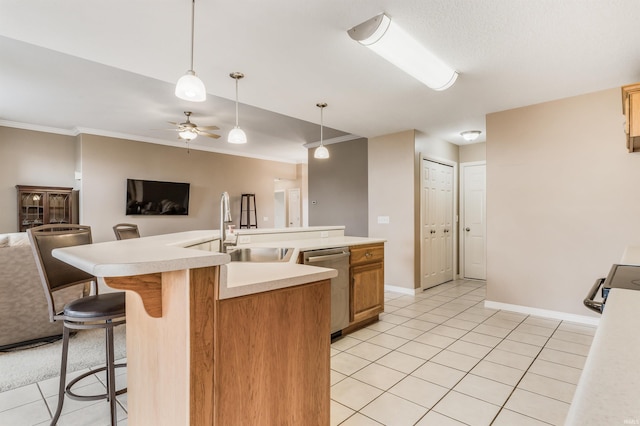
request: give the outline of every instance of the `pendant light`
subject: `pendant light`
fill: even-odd
[[[196,75],[195,71],[193,70],[194,42],[194,31],[195,9],[195,0],[192,0],[191,40],[191,56],[190,69],[178,81],[175,90],[175,94],[178,98],[189,101],[198,102],[202,102],[206,100],[206,89],[203,82]]]
[[[228,142],[234,144],[243,144],[247,143],[247,138],[245,132],[239,127],[238,120],[238,80],[244,78],[244,74],[239,72],[234,72],[230,74],[231,78],[235,79],[236,85],[236,121],[235,126],[230,132],[228,136]]]
[[[323,110],[327,105],[327,103],[317,103],[316,106],[320,108],[321,117],[320,136],[320,146],[315,149],[314,154],[314,158],[319,159],[327,159],[330,157],[329,153],[327,149],[323,144]]]

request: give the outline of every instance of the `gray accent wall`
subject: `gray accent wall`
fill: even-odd
[[[334,225],[345,225],[345,235],[367,237],[368,233],[368,144],[366,137],[346,142],[327,145],[330,155],[329,159],[320,160],[313,158],[314,148],[309,149],[308,160],[308,168],[309,196],[308,201],[310,226]]]

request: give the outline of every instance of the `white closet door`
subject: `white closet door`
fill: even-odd
[[[453,167],[424,159],[423,168],[422,195],[422,224],[423,228],[422,257],[422,273],[421,285],[423,289],[449,281],[453,279]]]

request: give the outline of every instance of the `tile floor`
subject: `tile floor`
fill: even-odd
[[[380,321],[333,342],[331,349],[331,425],[415,425],[419,426],[434,425],[559,425],[563,423],[595,331],[594,327],[484,308],[485,286],[482,282],[457,280],[428,290],[416,296],[385,292],[385,311]],[[0,425],[24,426],[48,424],[57,402],[57,377],[0,394]],[[108,405],[104,401],[93,403],[71,401],[67,399],[59,425],[100,426],[109,424]],[[84,390],[89,393],[104,389],[104,376],[97,374]],[[127,397],[119,397],[119,425],[126,425]],[[118,379],[124,383],[127,373],[120,368]]]

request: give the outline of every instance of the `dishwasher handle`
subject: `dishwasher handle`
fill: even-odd
[[[305,258],[305,263],[315,263],[323,261],[338,259],[350,256],[350,252],[343,252],[341,253],[328,255],[312,256],[306,259]]]
[[[603,312],[604,302],[596,302],[594,299],[605,280],[605,278],[600,278],[595,282],[586,298],[583,300],[583,304],[588,308],[596,312],[601,313]]]

